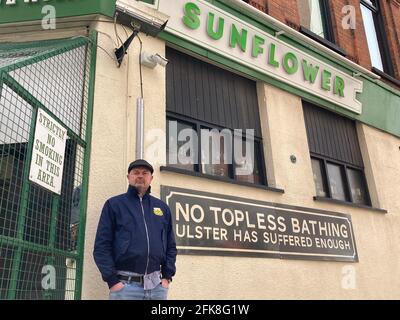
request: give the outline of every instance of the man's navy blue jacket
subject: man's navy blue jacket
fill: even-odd
[[[119,282],[117,271],[129,271],[141,274],[148,274],[161,269],[162,278],[172,279],[176,272],[175,264],[177,252],[170,209],[164,202],[150,195],[148,191],[141,201],[135,187],[129,186],[127,193],[116,196],[107,200],[103,208],[98,226],[93,254],[96,263],[102,275],[103,280],[107,282],[110,288]]]

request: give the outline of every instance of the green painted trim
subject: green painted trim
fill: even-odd
[[[82,286],[83,264],[85,233],[86,223],[87,203],[89,179],[90,158],[91,148],[93,117],[94,93],[96,72],[97,52],[97,31],[92,31],[90,35],[92,46],[91,50],[89,84],[88,94],[89,98],[88,103],[87,121],[85,138],[87,143],[85,150],[83,169],[82,193],[81,196],[82,201],[80,209],[80,221],[78,233],[78,247],[79,259],[77,260],[77,264],[75,288],[75,299],[80,300],[82,292]]]
[[[79,145],[86,147],[86,142],[79,136],[64,124],[62,120],[61,120],[51,111],[46,107],[38,100],[28,91],[18,83],[15,79],[8,75],[9,74],[4,73],[3,82],[10,87],[24,100],[29,104],[38,108],[42,109],[54,118],[59,124],[61,126],[67,130],[67,135],[75,139]]]
[[[115,10],[115,0],[56,0],[48,1],[40,0],[36,3],[24,3],[24,0],[16,0],[16,5],[6,5],[4,0],[0,2],[0,24],[9,23],[15,23],[40,20],[48,14],[42,14],[42,8],[46,5],[50,5],[54,7],[56,11],[56,18],[62,18],[80,16],[94,14],[98,14],[110,17],[113,17]]]
[[[391,93],[395,95],[400,96],[400,90],[397,90],[393,87],[387,84],[381,80],[379,79],[372,79],[368,77],[364,76],[366,75],[361,75],[361,77],[368,81],[369,81]]]
[[[357,117],[357,120],[392,134],[400,138],[400,95],[393,94],[392,92],[380,86],[377,86],[375,82],[366,80],[364,80],[364,87],[363,94],[359,96],[359,100],[363,103],[363,113]]]
[[[87,44],[88,39],[83,36],[78,37],[73,39],[69,38],[60,40],[50,40],[34,42],[16,43],[0,43],[0,53],[4,51],[7,56],[11,51],[15,50],[16,51],[29,48],[39,48],[44,50],[32,56],[30,56],[18,62],[0,68],[0,71],[9,72],[26,66],[58,55],[63,53],[77,48]]]
[[[357,115],[343,108],[303,90],[293,87],[288,84],[256,71],[233,60],[224,57],[214,52],[199,46],[196,44],[183,39],[165,31],[158,36],[163,40],[217,63],[229,70],[241,73],[248,77],[257,81],[261,81],[299,96],[305,100],[323,107],[347,117],[356,120],[394,135],[400,138],[400,91],[393,91],[385,87],[376,84],[376,80],[369,79],[365,77],[360,78],[364,84],[363,93],[357,96],[358,100],[363,103],[363,114]],[[387,102],[385,104],[379,103],[378,100]]]
[[[53,249],[55,246],[56,237],[57,223],[58,216],[60,203],[60,196],[57,194],[53,194],[52,199],[51,219],[50,228],[49,243],[49,247]]]
[[[0,69],[0,101],[1,99],[3,87],[3,74],[4,74]]]
[[[303,42],[300,38],[288,33],[285,33],[279,36],[280,41],[281,40],[326,63],[350,75],[359,72],[342,61],[332,56],[320,51],[318,48],[309,45]],[[280,31],[280,29],[272,24],[253,13],[249,11],[244,11],[234,3],[221,0],[203,0],[223,10],[239,19],[248,23],[255,27],[274,35],[276,31]],[[400,95],[400,90],[397,90],[383,82],[384,81],[374,79],[364,74],[361,76],[368,80],[375,82],[377,85],[382,87],[397,95]]]
[[[29,242],[11,237],[0,235],[0,245],[2,246],[4,245],[10,247],[20,247],[23,249],[28,249],[32,251],[38,252],[47,253],[47,252],[73,259],[77,259],[78,255],[74,252],[70,252],[55,248],[50,248],[47,246]]]
[[[25,226],[26,215],[26,211],[28,207],[29,195],[30,184],[28,179],[32,154],[34,135],[36,124],[37,112],[37,108],[32,106],[33,110],[32,111],[31,127],[30,128],[29,139],[26,158],[24,165],[23,175],[22,179],[23,183],[22,187],[20,204],[18,216],[17,229],[17,234],[16,239],[22,241],[23,241],[24,232]],[[13,256],[12,270],[10,280],[10,285],[8,295],[8,299],[13,300],[16,298],[18,276],[20,268],[22,256],[22,247],[18,247],[14,257]],[[9,87],[13,90],[13,86]]]
[[[83,37],[77,36],[76,38],[52,39],[36,41],[16,42],[1,42],[1,51],[6,51],[7,54],[8,51],[17,50],[37,48],[52,50],[56,47],[56,48],[67,47],[70,45],[72,45],[78,41],[84,41]]]
[[[23,177],[23,182],[18,220],[17,234],[16,238],[0,237],[0,244],[10,242],[16,249],[13,258],[11,276],[9,290],[7,299],[16,299],[19,274],[23,251],[27,249],[35,249],[49,254],[47,262],[53,265],[55,253],[74,259],[77,263],[77,270],[76,293],[75,297],[80,299],[81,293],[81,281],[82,277],[84,232],[85,224],[82,223],[79,236],[81,245],[79,251],[75,254],[71,254],[67,251],[61,250],[55,248],[57,220],[60,203],[60,197],[57,195],[53,195],[53,199],[51,212],[49,246],[34,245],[23,240],[25,226],[26,212],[28,206],[30,183],[28,179],[29,172],[32,155],[33,143],[38,109],[41,108],[47,112],[63,126],[68,131],[68,135],[76,140],[81,147],[85,149],[83,188],[86,192],[82,196],[87,197],[88,177],[88,158],[90,154],[90,148],[88,151],[88,143],[81,138],[64,125],[62,121],[57,117],[29,92],[4,70],[15,70],[16,66],[7,66],[7,68],[0,69],[0,83],[6,85],[29,104],[33,107],[27,153],[24,166]],[[91,38],[73,42],[69,47],[59,48],[50,52],[41,53],[36,56],[16,63],[19,68],[48,58],[58,54],[61,54],[81,45],[88,45],[92,44],[92,56],[86,59],[90,59],[90,67],[88,117],[88,123],[86,140],[90,141],[91,137],[91,128],[94,90],[94,71],[96,60],[96,44],[97,38],[91,36]],[[87,200],[86,198],[82,200],[81,211],[81,216],[85,220]],[[53,298],[54,291],[46,291],[42,298],[49,299]],[[22,47],[18,45],[14,47]]]
[[[205,0],[205,1],[218,8],[226,12],[231,14],[237,18],[248,23],[254,27],[275,36],[275,33],[281,30],[279,28],[253,13],[248,11],[244,11],[233,3],[220,0]],[[293,35],[286,33],[279,36],[279,40],[280,40],[297,48],[323,62],[347,74],[351,75],[355,70],[343,62],[331,56],[330,56],[314,47],[304,43],[301,39]]]
[[[18,247],[16,252],[14,253],[12,266],[12,270],[10,278],[10,282],[8,290],[8,294],[7,299],[10,300],[15,300],[17,291],[17,287],[19,270],[21,264],[22,254],[22,247]]]

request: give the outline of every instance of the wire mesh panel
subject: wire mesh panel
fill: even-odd
[[[81,200],[83,176],[84,152],[84,148],[71,141],[67,142],[65,163],[64,167],[66,179],[63,180],[63,190],[60,202],[60,206],[57,224],[57,236],[55,245],[58,249],[75,251],[77,248],[77,238],[79,225],[80,215]]]
[[[21,190],[23,183],[23,165],[26,159],[26,153],[29,137],[29,130],[32,117],[32,107],[8,87],[9,86],[3,85],[0,101],[1,110],[0,115],[0,210],[0,235],[15,237],[17,229],[17,219],[20,208]],[[16,108],[17,105],[21,107]]]
[[[91,40],[80,38],[36,43],[0,44],[0,299],[77,299],[80,295],[79,273],[82,268],[83,247],[79,240],[79,227],[84,224],[85,210],[84,192],[88,186],[85,169],[87,165],[87,142],[89,110],[92,58]],[[37,115],[39,109],[50,115],[53,120],[67,132],[65,147],[61,156],[62,162],[61,194],[30,181],[29,175],[33,151],[39,145],[35,135]],[[45,159],[49,173],[54,164],[51,157]]]
[[[15,251],[13,246],[4,244],[3,244],[1,245],[0,246],[0,267],[1,265],[0,272],[0,300],[2,300],[7,299],[7,295],[10,283],[12,267],[12,263]]]
[[[80,47],[72,50],[15,70],[9,73],[11,76],[71,129],[78,135],[82,134],[84,139],[84,132],[86,121],[86,109],[82,110],[82,106],[87,106],[81,102],[86,101],[84,83],[85,79],[86,63],[86,47]],[[47,81],[40,81],[45,78]]]
[[[17,286],[17,292],[16,299],[31,300],[70,300],[74,299],[74,293],[75,271],[74,260],[67,259],[62,255],[55,255],[50,252],[33,251],[27,250],[23,252],[22,259],[19,270],[19,276]]]

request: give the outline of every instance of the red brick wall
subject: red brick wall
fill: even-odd
[[[345,50],[347,55],[346,57],[356,63],[368,69],[372,68],[371,62],[369,54],[367,41],[361,13],[360,2],[359,0],[334,0],[330,2],[330,7],[332,14],[333,26],[337,45]],[[347,5],[355,7],[356,22],[355,29],[345,29],[342,25],[342,21],[347,13],[342,13],[342,8]]]
[[[345,50],[349,59],[370,70],[372,69],[368,48],[366,36],[361,13],[360,0],[329,0],[335,39],[338,46]],[[388,39],[389,47],[396,78],[400,80],[400,0],[380,0],[382,13],[385,23],[385,29]],[[293,28],[298,30],[300,25],[300,21],[297,4],[297,0],[249,0],[249,4],[270,15],[280,21]],[[341,9],[346,5],[351,5],[355,8],[356,18],[356,30],[350,29],[345,30],[342,26],[342,20],[344,16]]]
[[[295,0],[248,0],[249,4],[270,15],[275,18],[281,22],[286,24],[295,29],[299,29],[300,23],[297,6],[297,1]]]
[[[397,79],[400,79],[400,0],[381,0],[381,10],[384,18],[385,30],[387,35],[391,57],[392,58],[395,75]]]

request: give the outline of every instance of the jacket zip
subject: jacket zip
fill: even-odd
[[[143,198],[139,197],[141,206],[141,208],[143,216],[146,233],[147,241],[148,250],[147,261],[145,272],[145,275],[147,275],[147,271],[149,262],[149,238],[147,225],[145,217],[144,209],[143,206],[142,199]]]

